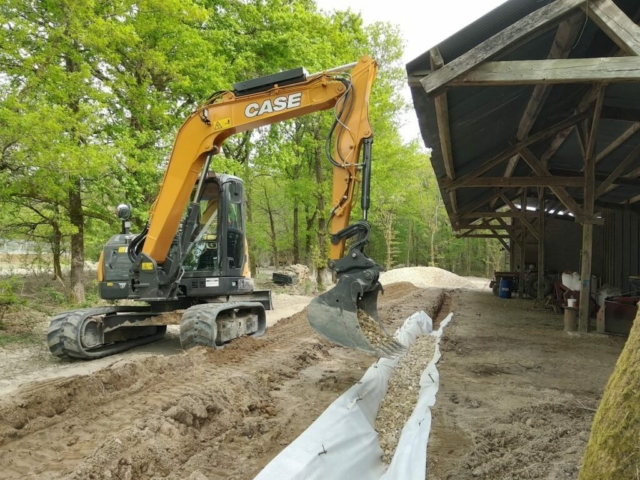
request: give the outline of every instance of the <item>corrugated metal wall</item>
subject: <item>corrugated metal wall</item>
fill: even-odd
[[[598,277],[600,285],[609,284],[619,288],[624,292],[632,291],[628,277],[640,277],[640,215],[628,209],[603,210],[604,226],[594,226],[592,261],[592,274]],[[572,221],[548,218],[546,223],[545,240],[545,248],[546,252],[545,267],[547,271],[561,272],[565,270],[581,271],[582,225]],[[526,252],[527,264],[537,264],[537,245],[531,235],[528,234]],[[519,248],[516,244],[512,251],[511,269],[514,270],[519,263]],[[517,220],[513,223],[518,224]]]
[[[566,270],[579,272],[581,268],[582,225],[571,220],[547,218],[545,232],[545,270],[552,272],[560,273]],[[592,274],[600,278],[603,274],[603,228],[596,226],[594,230],[592,261]],[[527,264],[537,264],[537,240],[528,234],[526,252]],[[514,251],[512,269],[519,263],[519,248],[516,244]]]
[[[607,283],[620,288],[625,292],[631,290],[629,283],[629,276],[640,276],[640,258],[639,254],[640,242],[639,236],[640,228],[640,216],[628,209],[623,210],[607,210],[603,211],[605,222],[603,229],[602,264],[602,283]]]

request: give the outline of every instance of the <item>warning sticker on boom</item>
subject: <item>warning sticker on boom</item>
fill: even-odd
[[[223,118],[217,120],[213,122],[213,127],[214,131],[225,129],[231,127],[231,118]]]

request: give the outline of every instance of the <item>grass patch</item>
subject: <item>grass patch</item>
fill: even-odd
[[[12,334],[4,331],[0,331],[0,348],[10,345],[24,345],[24,346],[37,344],[42,340],[41,336],[33,334]]]

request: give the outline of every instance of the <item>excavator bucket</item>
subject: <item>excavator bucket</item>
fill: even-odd
[[[378,319],[377,304],[378,293],[383,290],[378,280],[378,272],[374,269],[353,269],[348,272],[338,274],[338,281],[335,287],[315,298],[308,307],[308,320],[313,329],[324,338],[331,342],[350,348],[354,348],[379,357],[393,358],[405,352],[407,348],[388,334]]]

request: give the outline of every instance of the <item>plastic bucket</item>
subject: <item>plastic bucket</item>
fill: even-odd
[[[512,290],[512,283],[510,279],[504,277],[500,279],[499,296],[501,298],[509,299],[511,298]]]

